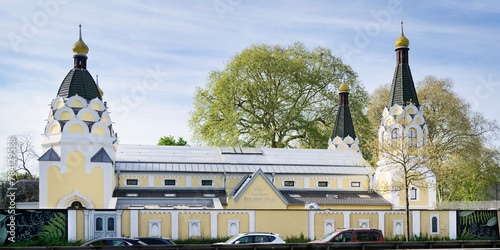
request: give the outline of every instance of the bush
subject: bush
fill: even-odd
[[[289,236],[284,239],[286,243],[306,243],[310,241],[311,240],[304,236],[304,235],[302,231],[299,236],[293,236],[295,235]]]

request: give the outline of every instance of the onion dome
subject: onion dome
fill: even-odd
[[[403,22],[401,22],[401,34],[400,36],[395,43],[396,48],[401,47],[408,47],[409,45],[409,40],[404,36],[403,29]]]
[[[345,82],[344,80],[339,87],[339,92],[342,92],[349,91],[349,88]]]
[[[83,42],[81,32],[81,24],[79,25],[80,29],[80,33],[79,40],[73,44],[73,48],[72,49],[75,54],[82,54],[86,55],[88,53],[89,49],[87,45]]]

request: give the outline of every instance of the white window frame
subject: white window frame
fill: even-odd
[[[162,181],[163,186],[170,187],[179,185],[178,184],[178,180],[176,179],[168,178],[164,178]],[[173,185],[165,185],[165,181],[168,180],[174,180],[175,182],[175,184]]]
[[[161,229],[162,231],[161,224],[162,220],[148,220],[149,224],[149,233],[148,237],[161,237],[162,235]],[[154,230],[152,230],[155,225],[158,227],[158,234],[153,234],[152,231]]]
[[[141,182],[142,181],[138,178],[128,178],[124,179],[124,185],[127,186],[140,186]],[[137,180],[137,183],[139,184],[135,185],[131,185],[127,184],[128,179],[129,180]]]
[[[418,194],[419,192],[419,188],[415,186],[410,186],[409,192],[408,196],[409,194],[409,200],[412,201],[418,201],[419,199],[418,200],[419,196]],[[415,195],[413,198],[412,194],[412,190],[415,190]]]
[[[398,235],[404,236],[405,227],[404,222],[404,220],[393,220],[393,236],[400,236]],[[396,230],[396,225],[399,223],[401,223],[401,233],[397,233]]]
[[[430,235],[440,235],[440,219],[439,221],[440,214],[430,214],[430,219],[429,217],[430,221],[429,221],[430,223]],[[432,229],[432,220],[433,218],[437,218],[437,232],[433,232]]]
[[[213,187],[215,184],[215,180],[211,179],[202,179],[199,181],[199,185],[202,187]],[[203,181],[207,181],[210,180],[212,184],[210,185],[202,185]]]
[[[361,181],[351,181],[349,185],[351,186],[349,187],[357,188],[361,188],[362,186],[362,185]],[[353,186],[353,183],[359,183],[359,186]]]
[[[201,237],[201,220],[188,220],[189,226],[189,237]],[[198,231],[194,231],[193,227],[196,225],[198,229]]]
[[[240,228],[239,224],[240,220],[227,220],[228,226],[228,234],[227,236],[229,237],[234,236],[239,234]],[[235,234],[231,234],[231,230],[230,229],[232,224],[235,224],[237,229],[237,232]]]
[[[331,181],[324,180],[320,180],[316,182],[316,186],[319,188],[329,188],[331,183],[329,182]],[[322,186],[319,186],[319,182],[326,182],[327,184],[327,186],[326,187]]]
[[[324,235],[325,235],[335,230],[335,220],[331,219],[324,219]],[[332,231],[327,230],[327,228],[330,223],[331,225]]]
[[[295,187],[297,186],[297,181],[293,180],[283,180],[282,185],[282,186],[286,188]],[[291,181],[295,184],[292,186],[285,186],[285,182],[288,182]]]
[[[370,228],[370,220],[368,219],[360,219],[359,222],[359,228]],[[365,222],[368,226],[366,227],[362,227],[362,226]]]

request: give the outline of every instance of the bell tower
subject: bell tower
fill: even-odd
[[[115,150],[113,145],[117,143],[117,137],[114,132],[106,103],[102,101],[102,92],[87,69],[87,55],[89,48],[82,40],[80,24],[80,36],[78,41],[73,44],[73,51],[74,65],[62,82],[56,96],[51,102],[48,115],[48,121],[45,127],[42,145],[45,153],[39,158],[40,186],[39,208],[67,208],[76,204],[91,209],[101,209],[109,207],[115,183],[113,159]]]

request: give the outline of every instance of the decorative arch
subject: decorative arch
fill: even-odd
[[[81,126],[83,129],[83,133],[87,133],[89,132],[89,128],[88,127],[84,122],[74,119],[68,122],[64,125],[63,132],[69,132],[69,128],[73,125],[77,124]]]
[[[63,107],[59,109],[55,112],[54,117],[57,120],[61,120],[61,115],[62,117],[64,112],[68,112],[71,116],[72,117],[76,116],[75,115],[72,109],[66,106]]]
[[[61,125],[58,120],[53,120],[47,124],[46,127],[45,131],[45,135],[57,133],[60,133],[62,129],[61,130]]]
[[[110,132],[105,123],[101,122],[94,123],[91,129],[91,133],[104,136],[110,136]]]
[[[57,96],[59,97],[57,97],[53,100],[51,104],[51,108],[55,110],[63,107],[65,104],[64,98]]]
[[[80,110],[77,115],[78,118],[83,121],[89,121],[94,122],[98,121],[100,117],[96,111],[92,109],[87,107]],[[93,118],[90,118],[91,117]]]
[[[105,109],[103,102],[98,98],[94,98],[94,99],[90,101],[89,106],[91,108],[97,111],[101,111]]]
[[[77,190],[76,187],[72,194],[67,195],[60,199],[57,205],[57,208],[61,209],[65,209],[69,207],[74,203],[72,202],[80,202],[85,208],[90,209],[95,209],[94,205],[90,199],[84,195],[80,194]]]
[[[83,108],[87,107],[87,103],[86,99],[83,98],[78,95],[77,95],[70,97],[66,102],[67,106],[74,108]]]

